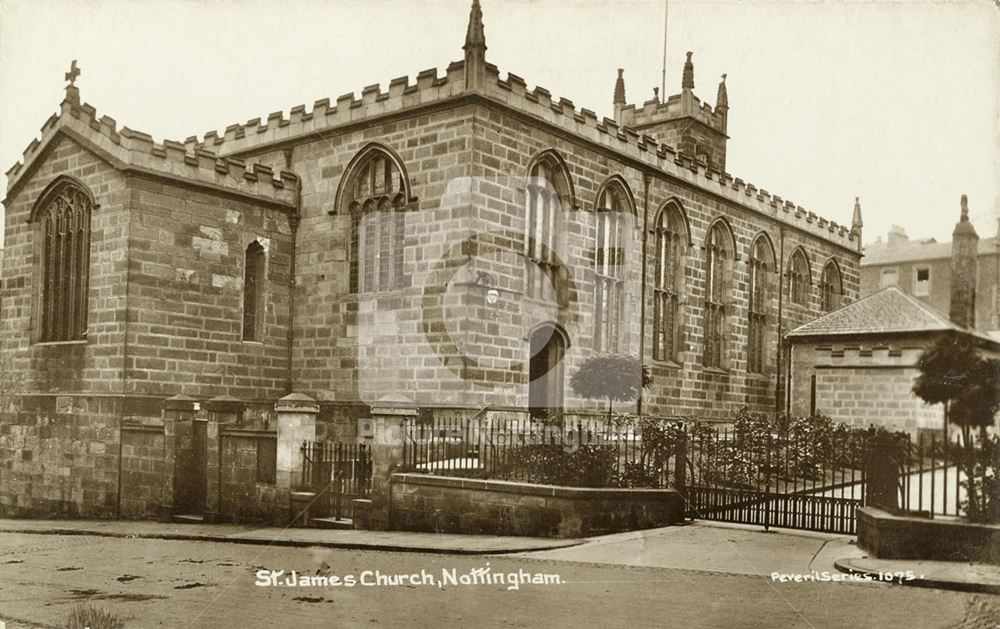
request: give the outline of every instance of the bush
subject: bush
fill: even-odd
[[[584,445],[571,452],[566,451],[562,445],[534,445],[514,446],[507,449],[505,459],[494,475],[498,477],[525,480],[542,484],[599,487],[611,487],[615,477],[615,455],[613,449],[606,446],[594,445]]]

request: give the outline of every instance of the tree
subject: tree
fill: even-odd
[[[929,404],[944,403],[946,426],[948,421],[961,427],[963,440],[960,462],[967,478],[964,482],[967,492],[966,514],[973,520],[984,519],[990,511],[997,509],[996,487],[988,481],[986,469],[996,465],[993,453],[996,444],[987,436],[987,427],[991,426],[1000,407],[1000,361],[984,357],[980,351],[975,337],[970,334],[953,334],[942,337],[923,353],[918,362],[920,373],[912,386],[913,393]],[[980,428],[979,448],[975,447],[970,437],[972,428]]]
[[[913,393],[929,404],[944,404],[946,420],[962,427],[964,441],[968,443],[971,429],[977,427],[985,434],[985,428],[992,425],[994,416],[1000,408],[1000,361],[984,358],[980,353],[975,337],[969,334],[950,334],[942,337],[923,353],[918,361],[919,375],[912,386]]]
[[[638,358],[626,355],[615,354],[595,356],[585,361],[571,379],[571,387],[576,394],[588,399],[607,398],[609,403],[608,412],[609,422],[612,418],[613,403],[617,401],[627,401],[639,399],[642,389],[652,388],[652,378],[647,368],[643,366]]]

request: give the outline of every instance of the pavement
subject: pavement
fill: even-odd
[[[71,535],[232,543],[284,547],[305,547],[459,555],[491,555],[508,554],[538,559],[624,566],[689,570],[759,576],[796,575],[848,574],[861,575],[871,581],[889,581],[904,585],[1000,595],[1000,566],[954,562],[879,559],[871,557],[855,545],[853,536],[780,529],[764,530],[757,526],[698,521],[682,525],[581,539],[565,539],[354,530],[266,527],[232,524],[189,524],[134,521],[49,520],[0,519],[0,533]]]
[[[462,555],[504,554],[556,549],[584,543],[577,539],[565,539],[379,531],[338,529],[262,527],[234,524],[198,524],[137,521],[0,519],[0,533],[44,534],[49,535],[81,535],[126,538],[221,542],[284,547],[321,547],[339,549]]]

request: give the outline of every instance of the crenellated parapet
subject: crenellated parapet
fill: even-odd
[[[666,102],[661,102],[654,99],[644,102],[641,108],[632,103],[621,107],[621,120],[623,125],[629,126],[640,130],[682,118],[691,118],[722,134],[726,134],[726,114],[720,110],[715,109],[707,103],[702,102],[693,94],[689,92],[669,96]]]
[[[542,121],[650,168],[724,198],[751,211],[770,216],[776,220],[854,251],[858,251],[857,238],[848,227],[821,217],[758,186],[711,167],[703,157],[689,154],[628,125],[621,125],[609,118],[599,118],[592,109],[578,108],[570,99],[553,97],[549,90],[539,85],[530,90],[524,78],[510,72],[502,78],[496,66],[487,63],[482,88],[466,89],[464,61],[458,61],[449,65],[444,75],[433,69],[420,72],[413,81],[404,76],[390,81],[386,91],[376,84],[363,89],[360,98],[354,93],[345,94],[332,103],[328,98],[316,101],[310,111],[303,105],[292,108],[288,114],[277,112],[270,114],[266,121],[257,118],[227,127],[223,133],[210,131],[201,138],[191,137],[184,143],[188,151],[200,149],[223,155],[250,155],[268,150],[286,142],[301,141],[362,122],[367,122],[464,97],[479,98]],[[665,103],[647,103],[630,115],[638,117],[664,115],[678,107],[679,97],[672,97]],[[698,103],[693,114],[717,127],[723,112],[714,111],[706,104]]]
[[[465,90],[463,60],[450,64],[442,76],[436,67],[419,72],[413,82],[406,76],[391,80],[384,92],[378,83],[363,88],[360,97],[353,93],[344,94],[332,102],[327,98],[317,100],[309,110],[304,104],[293,107],[287,115],[281,111],[270,113],[265,121],[257,117],[242,124],[229,125],[221,135],[216,131],[206,132],[200,140],[197,136],[189,137],[185,143],[189,150],[198,148],[211,150],[223,155],[252,151],[255,147],[272,144],[378,117],[442,101],[462,94]]]
[[[58,135],[65,135],[86,146],[119,169],[168,177],[210,186],[215,189],[246,196],[296,209],[299,184],[298,176],[288,171],[275,172],[269,167],[233,157],[222,157],[204,148],[169,140],[157,143],[148,134],[125,127],[119,129],[116,121],[107,115],[98,117],[95,107],[68,99],[61,104],[60,112],[51,116],[41,128],[41,137],[32,140],[23,153],[23,159],[7,171],[9,196],[31,171],[31,166]]]

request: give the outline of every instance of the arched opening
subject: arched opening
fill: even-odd
[[[349,284],[351,293],[367,293],[382,292],[404,287],[406,283],[404,265],[405,207],[409,200],[410,189],[405,170],[397,157],[386,148],[373,144],[361,151],[351,162],[338,190],[337,209],[349,213],[351,221],[349,252],[350,267]]]
[[[788,296],[791,303],[802,305],[808,305],[808,288],[811,284],[811,274],[809,268],[808,259],[800,246],[793,253],[789,261],[788,276]]]
[[[770,324],[769,315],[771,300],[771,275],[775,267],[773,249],[768,239],[762,235],[756,239],[751,248],[748,264],[749,278],[748,315],[747,370],[752,373],[764,373],[767,366],[767,356],[768,332]]]
[[[705,246],[705,291],[704,314],[704,343],[703,364],[707,367],[722,369],[726,367],[726,351],[727,319],[730,309],[731,264],[735,257],[735,241],[727,224],[722,220],[717,220],[708,231]]]
[[[525,232],[524,249],[526,273],[525,294],[531,298],[554,301],[561,306],[567,305],[567,271],[559,263],[561,212],[572,209],[572,187],[570,178],[564,162],[554,151],[548,150],[537,156],[529,167],[525,191]]]
[[[821,303],[823,312],[830,312],[840,307],[842,303],[843,292],[842,279],[839,267],[834,260],[830,260],[824,268],[821,284]]]
[[[40,197],[32,211],[36,237],[41,246],[39,251],[41,263],[37,300],[40,323],[37,339],[42,342],[75,341],[87,339],[91,217],[96,204],[90,192],[73,178],[61,177],[53,181]]]
[[[632,195],[620,177],[613,177],[603,185],[598,195],[596,205],[596,246],[594,254],[594,350],[603,353],[616,353],[623,350],[622,335],[622,325],[626,318],[625,304],[626,300],[626,243],[631,230],[626,229],[635,212]]]
[[[546,323],[535,329],[530,338],[529,383],[529,411],[532,418],[542,420],[553,420],[561,416],[563,403],[563,388],[564,384],[563,361],[567,344],[565,333],[554,323]]]
[[[681,208],[676,202],[670,201],[661,210],[655,223],[655,269],[653,335],[653,360],[677,362],[681,338],[680,298],[684,283],[684,271],[688,240],[686,225]]]
[[[253,241],[247,247],[245,253],[245,261],[243,295],[243,340],[256,341],[262,340],[265,305],[264,298],[265,272],[265,265],[266,255],[264,247],[257,241]]]

